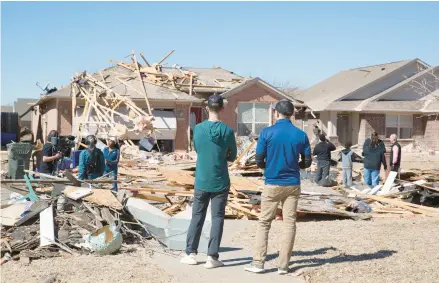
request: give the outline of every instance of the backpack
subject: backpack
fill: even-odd
[[[103,172],[103,168],[101,168],[101,156],[98,151],[100,150],[96,148],[95,147],[92,151],[88,150],[90,155],[86,168],[86,173],[89,177],[92,174],[96,174],[101,175]]]

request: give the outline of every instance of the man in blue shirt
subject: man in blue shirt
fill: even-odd
[[[311,163],[311,151],[309,141],[306,133],[294,126],[290,119],[294,112],[294,106],[289,100],[282,100],[276,103],[275,109],[277,120],[276,124],[270,127],[263,129],[259,138],[256,150],[256,163],[258,167],[265,168],[265,186],[261,198],[261,212],[259,218],[252,264],[245,269],[250,272],[259,273],[264,272],[264,263],[267,250],[268,234],[279,204],[281,202],[282,208],[284,230],[282,234],[282,245],[279,256],[278,267],[278,274],[284,274],[288,273],[288,267],[294,242],[296,226],[296,213],[300,192],[300,169],[304,169],[310,167]],[[299,162],[299,155],[302,160]]]

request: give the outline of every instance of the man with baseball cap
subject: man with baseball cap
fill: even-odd
[[[208,257],[205,266],[207,268],[213,268],[223,266],[223,263],[219,259],[219,249],[223,231],[225,212],[230,185],[230,181],[227,161],[231,162],[236,159],[237,149],[233,130],[225,124],[219,120],[219,113],[223,110],[225,102],[222,96],[216,94],[209,97],[206,108],[209,114],[209,119],[195,126],[194,130],[193,139],[194,148],[197,153],[194,198],[192,208],[192,217],[187,236],[186,256],[181,259],[181,263],[192,265],[198,264],[196,257],[201,234],[209,203],[211,203],[212,224],[208,248]]]
[[[311,151],[309,141],[306,133],[294,126],[290,119],[294,112],[294,106],[289,100],[282,100],[275,104],[275,111],[277,119],[276,124],[262,130],[259,137],[256,150],[256,163],[258,167],[264,168],[265,184],[261,198],[261,210],[259,218],[253,254],[253,261],[251,265],[245,269],[250,272],[259,273],[264,272],[264,264],[267,248],[268,236],[272,220],[274,219],[279,203],[282,205],[283,227],[282,240],[282,244],[278,260],[278,274],[284,274],[288,273],[288,268],[295,237],[296,225],[296,212],[298,201],[300,194],[300,169],[304,169],[311,166]],[[299,163],[299,155],[301,160]]]

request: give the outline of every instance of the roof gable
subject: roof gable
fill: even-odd
[[[297,98],[304,101],[310,108],[317,111],[326,109],[325,108],[334,101],[340,100],[365,87],[375,82],[384,78],[395,71],[404,67],[411,63],[417,62],[423,66],[426,64],[417,59],[413,60],[408,60],[359,68],[343,71],[311,87],[296,96]]]

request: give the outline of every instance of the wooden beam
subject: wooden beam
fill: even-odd
[[[140,83],[144,92],[146,104],[147,104],[148,112],[149,112],[148,114],[152,116],[152,112],[150,104],[147,97],[147,92],[143,82],[143,79],[140,72],[136,57],[133,50],[132,55],[132,57],[134,61],[136,69],[137,69],[137,74],[140,81]]]
[[[167,59],[175,50],[170,51],[163,59],[162,59],[156,64],[159,65]]]
[[[149,67],[151,67],[151,66],[147,60],[141,52],[140,55],[143,60],[144,60],[145,64]]]

